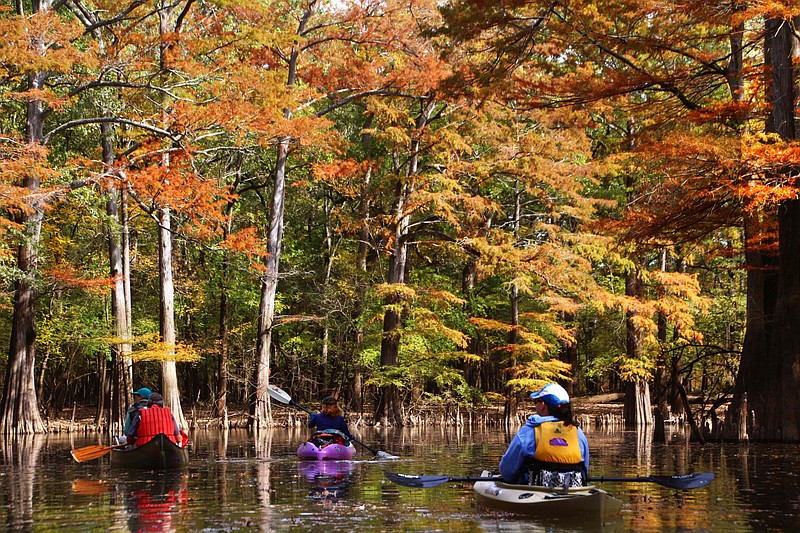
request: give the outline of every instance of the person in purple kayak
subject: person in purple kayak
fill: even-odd
[[[346,422],[338,405],[338,400],[332,396],[327,396],[322,401],[321,412],[312,414],[308,423],[308,428],[316,428],[317,432],[328,430],[335,430],[340,432],[345,435],[348,439],[352,439],[353,437],[349,430]]]
[[[535,404],[536,413],[528,418],[525,425],[517,432],[500,462],[499,468],[501,476],[509,483],[568,488],[582,486],[588,484],[589,461],[589,447],[584,433],[576,424],[573,417],[569,395],[563,387],[555,383],[550,383],[530,395]]]

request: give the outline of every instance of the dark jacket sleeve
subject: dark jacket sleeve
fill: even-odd
[[[137,411],[134,415],[132,420],[130,426],[125,434],[129,439],[135,436],[141,419],[141,412],[137,410]]]
[[[341,416],[338,430],[345,434],[348,438],[352,439],[353,435],[349,432],[349,429],[346,422],[343,417],[342,418]]]

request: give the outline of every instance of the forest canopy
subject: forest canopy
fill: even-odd
[[[350,410],[369,413],[374,423],[404,425],[425,405],[474,407],[499,402],[510,417],[531,389],[558,380],[574,395],[625,392],[625,423],[648,424],[686,412],[719,438],[800,440],[800,326],[795,304],[800,298],[800,142],[800,9],[792,2],[645,1],[309,0],[288,2],[201,0],[22,0],[0,3],[0,229],[1,337],[6,346],[0,421],[4,433],[46,431],[46,421],[76,403],[95,406],[98,428],[119,426],[133,390],[144,385],[160,391],[183,427],[185,405],[209,409],[227,426],[230,406],[246,410],[255,427],[272,423],[267,384],[274,382],[305,402],[335,393]],[[686,394],[700,395],[702,408],[692,414]]]

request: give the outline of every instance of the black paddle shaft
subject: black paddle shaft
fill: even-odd
[[[692,474],[669,476],[616,477],[589,478],[589,483],[608,482],[652,482],[670,488],[685,490],[700,488],[706,486],[714,480],[714,473],[703,473],[699,474]],[[412,475],[384,472],[386,478],[397,484],[413,488],[431,488],[449,482],[503,481],[503,477],[495,476],[478,476]]]

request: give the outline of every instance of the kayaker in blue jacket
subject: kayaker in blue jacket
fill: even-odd
[[[332,396],[327,396],[322,401],[321,412],[312,414],[308,423],[308,428],[316,428],[317,431],[330,430],[335,430],[339,431],[349,438],[352,438],[346,422],[338,405],[337,399]]]
[[[551,383],[530,395],[535,403],[537,413],[528,418],[525,425],[517,432],[500,462],[500,474],[508,483],[556,487],[574,487],[588,484],[589,460],[589,452],[588,443],[584,433],[574,422],[569,396],[566,390],[556,383]]]

